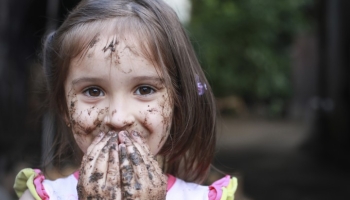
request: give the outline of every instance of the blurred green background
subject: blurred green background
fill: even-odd
[[[190,22],[187,26],[192,38],[201,61],[204,67],[211,84],[217,97],[226,97],[232,95],[240,96],[250,107],[256,104],[262,104],[268,108],[267,116],[281,116],[286,109],[286,105],[293,93],[291,81],[291,47],[296,38],[300,33],[308,31],[309,33],[313,28],[313,20],[308,16],[307,9],[313,6],[313,1],[303,0],[285,0],[281,1],[271,0],[266,0],[262,1],[258,0],[224,0],[220,1],[214,0],[192,0],[192,14]]]

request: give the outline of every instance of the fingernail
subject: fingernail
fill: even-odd
[[[126,136],[125,133],[125,131],[120,131],[119,134],[120,135],[124,137]]]
[[[110,136],[111,136],[116,132],[112,131],[109,131],[108,134]]]
[[[116,137],[117,136],[117,132],[113,131],[111,131],[108,133],[112,136],[110,137]]]
[[[138,132],[134,131],[132,131],[132,136],[139,137],[140,136]]]
[[[125,131],[120,131],[119,134],[120,143],[125,143],[125,141],[127,138],[126,134],[125,136]]]
[[[124,131],[125,135],[128,137],[130,137],[130,135],[128,131]]]

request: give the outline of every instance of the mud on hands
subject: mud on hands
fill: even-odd
[[[112,131],[107,133],[101,133],[97,136],[89,147],[86,154],[83,158],[81,166],[79,179],[77,187],[79,199],[111,199],[115,200],[128,199],[156,199],[161,200],[165,199],[166,194],[167,178],[163,173],[154,157],[150,152],[148,147],[137,132],[132,132],[122,131],[118,133]]]

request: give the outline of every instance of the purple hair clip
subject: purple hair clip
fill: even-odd
[[[204,94],[207,89],[207,87],[205,83],[203,83],[199,80],[199,76],[196,74],[195,73],[196,84],[197,82],[197,87],[198,95],[200,95],[200,96]]]

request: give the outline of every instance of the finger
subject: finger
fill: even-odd
[[[126,147],[124,143],[121,143],[119,146],[119,153],[121,165],[120,164],[121,170],[121,184],[123,192],[123,199],[132,199],[133,197],[134,192],[131,188],[134,182],[134,172],[130,162],[128,158],[127,151]]]
[[[106,190],[110,193],[110,197],[112,197],[112,199],[120,199],[122,198],[121,193],[121,186],[119,162],[119,157],[118,148],[119,150],[118,143],[118,136],[114,136],[108,141],[109,143],[109,154],[107,170],[106,179]]]
[[[145,154],[144,147],[141,147],[142,145],[146,147],[147,146],[144,142],[143,144],[137,143],[141,141],[141,137],[136,143],[136,140],[132,139],[131,134],[126,134],[124,139],[125,141],[128,156],[134,170],[136,176],[134,176],[135,179],[134,186],[130,188],[130,193],[134,194],[134,197],[145,195],[148,196],[156,191],[158,191],[159,187],[163,184],[160,176],[153,173],[154,167],[150,163],[150,159],[153,159],[153,157],[145,156],[143,158],[138,148]],[[148,192],[150,194],[144,194]]]
[[[95,182],[90,180],[96,180],[100,179],[101,175],[101,174],[93,172],[94,168],[96,162],[97,156],[101,150],[99,144],[104,143],[104,141],[108,139],[110,137],[106,134],[102,133],[100,133],[94,140],[90,146],[89,149],[88,154],[84,155],[82,163],[80,168],[80,172],[78,184],[77,188],[79,196],[79,198],[84,199],[88,196],[94,195],[93,194],[92,189],[96,186]]]
[[[82,180],[85,178],[89,176],[92,172],[93,166],[99,153],[101,147],[95,146],[98,145],[103,140],[107,140],[109,136],[110,135],[104,134],[106,133],[101,132],[93,141],[91,145],[89,147],[87,153],[83,157],[80,169],[80,177],[81,181],[85,183],[89,181],[87,180]]]
[[[166,180],[153,156],[149,153],[147,144],[143,142],[141,137],[137,139],[132,136],[126,132],[120,132],[119,137],[121,142],[120,146],[121,162],[122,173],[124,168],[133,170],[133,174],[130,179],[129,186],[127,181],[126,184],[123,188],[124,192],[124,198],[135,199],[139,197],[147,197],[147,199],[165,199],[166,191]],[[156,173],[155,167],[160,169],[160,173]],[[141,155],[141,151],[142,153],[144,156]]]
[[[147,166],[151,164],[151,161],[155,160],[154,155],[151,154],[148,146],[140,135],[140,134],[135,131],[132,131],[131,135],[130,133],[130,138],[132,142],[139,152],[142,157],[143,160]]]
[[[85,184],[88,188],[92,189],[93,186],[99,185],[103,186],[105,183],[105,179],[107,166],[108,154],[108,142],[111,137],[112,137],[113,133],[114,132],[108,132],[110,133],[104,135],[102,139],[98,142],[96,144],[93,148],[91,152],[87,156],[87,161],[82,167],[85,172],[84,180]]]
[[[88,156],[94,148],[97,143],[98,143],[104,138],[105,134],[105,133],[102,132],[100,133],[95,137],[93,141],[90,145],[87,150],[87,151],[86,155],[85,153],[82,159],[81,166],[85,166],[86,163],[93,160],[94,159],[89,156]]]
[[[156,171],[154,172],[158,174],[163,174],[163,170],[159,167],[159,163],[158,162],[155,158],[154,155],[151,154],[148,146],[141,137],[140,134],[135,131],[133,131],[131,135],[132,141],[135,141],[134,144],[139,151],[140,153],[143,157],[147,156],[148,157],[144,159],[146,164],[150,170]]]
[[[139,151],[140,151],[141,155],[147,155],[147,157],[150,153],[150,150],[148,146],[138,132],[134,131],[132,131],[130,135],[132,137],[130,137],[133,142]]]
[[[120,136],[124,139],[126,146],[128,155],[134,169],[134,170],[138,176],[137,176],[141,182],[143,180],[152,178],[152,176],[149,176],[148,171],[148,167],[150,164],[150,162],[147,156],[147,150],[145,149],[147,145],[143,143],[140,137],[137,138],[138,141],[132,138],[132,134],[136,134],[138,133],[134,132],[131,134],[127,134]],[[139,143],[142,142],[142,144]]]
[[[141,137],[136,131],[133,131],[131,134],[131,138],[135,146],[138,150],[139,151],[145,165],[148,179],[149,181],[150,179],[153,184],[153,178],[157,179],[157,178],[162,172],[159,167],[159,170],[156,170],[154,165],[156,164],[158,166],[158,163],[153,162],[154,158],[151,154],[149,150],[148,146]],[[154,181],[157,182],[159,181]]]
[[[87,150],[87,153],[85,154],[90,154],[91,152],[92,150],[93,152],[94,147],[104,138],[106,134],[103,132],[102,132],[98,134],[94,139],[90,145]]]
[[[86,153],[85,158],[86,162],[84,167],[91,172],[91,170],[95,164],[96,161],[99,154],[103,147],[111,137],[111,134],[106,134],[102,133],[99,137],[100,138],[96,138],[90,146],[89,146],[87,154]]]
[[[152,154],[150,153],[148,145],[145,142],[140,135],[140,134],[135,131],[134,130],[131,134],[131,138],[135,146],[138,150],[143,158],[144,161],[146,165],[148,173],[150,179],[153,179],[154,176],[162,176],[164,175],[162,170],[159,166],[159,164]]]
[[[90,182],[97,182],[103,187],[105,186],[106,182],[106,178],[108,170],[110,156],[109,155],[111,148],[115,148],[115,145],[113,141],[117,140],[118,136],[115,132],[109,132],[106,137],[101,140],[96,146],[96,152],[100,151],[97,157],[93,166],[93,171],[90,177]]]

